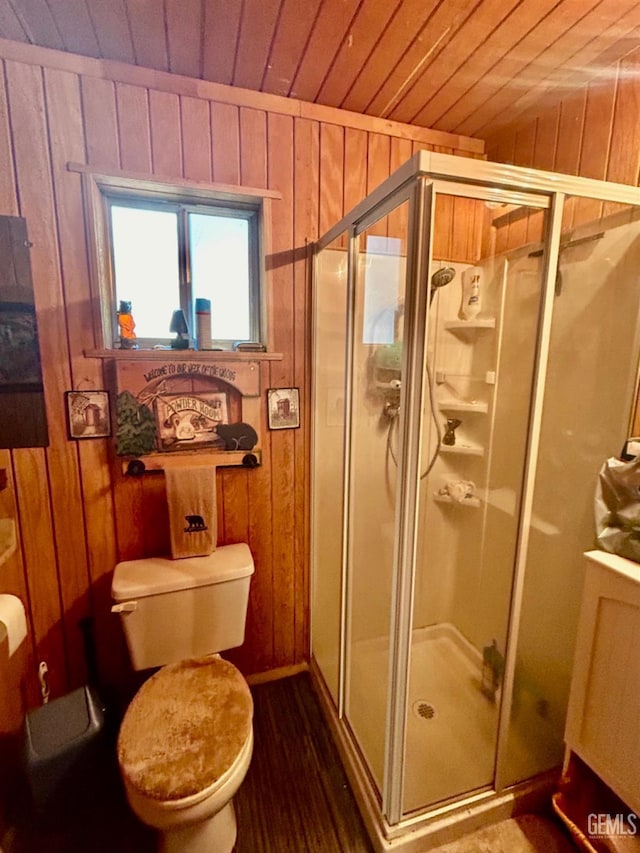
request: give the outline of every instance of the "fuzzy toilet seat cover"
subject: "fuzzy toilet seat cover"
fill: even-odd
[[[223,659],[207,657],[164,666],[142,686],[127,709],[118,737],[118,757],[122,773],[133,788],[149,798],[162,801],[177,800],[196,794],[215,783],[235,762],[250,733],[252,724],[253,704],[248,686],[236,667]]]

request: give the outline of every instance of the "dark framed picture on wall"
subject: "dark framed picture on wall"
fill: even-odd
[[[299,388],[267,389],[268,417],[268,422],[269,428],[273,430],[278,429],[298,428],[300,424],[299,393]]]
[[[69,439],[80,439],[110,437],[111,433],[111,424],[109,402],[109,393],[104,390],[78,390],[65,392]]]

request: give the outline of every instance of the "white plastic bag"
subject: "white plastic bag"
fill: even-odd
[[[640,563],[640,455],[628,462],[624,462],[614,457],[608,459],[600,469],[594,503],[597,543],[602,550],[619,555]]]

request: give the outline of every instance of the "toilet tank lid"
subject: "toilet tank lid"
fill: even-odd
[[[250,576],[254,570],[253,559],[249,547],[244,543],[220,546],[208,556],[177,559],[157,557],[121,562],[116,565],[113,577],[111,592],[113,600],[120,601],[220,583]]]

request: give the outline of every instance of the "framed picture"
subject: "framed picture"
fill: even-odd
[[[0,392],[23,391],[42,391],[42,380],[35,308],[31,303],[0,302]]]
[[[111,435],[111,425],[109,403],[109,393],[104,390],[79,390],[65,392],[67,411],[69,439],[82,439],[107,437]]]
[[[298,428],[300,425],[299,392],[298,388],[267,389],[268,413],[268,425],[271,430],[275,429]]]

